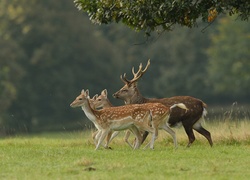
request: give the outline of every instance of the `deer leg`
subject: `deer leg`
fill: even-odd
[[[188,143],[187,147],[190,147],[193,142],[195,141],[195,137],[193,131],[191,126],[190,128],[190,126],[183,123],[183,126],[187,135],[189,139],[189,143]]]
[[[94,141],[95,146],[96,145],[98,140],[98,136],[100,132],[101,131],[97,130],[96,131],[92,133],[92,137]]]
[[[119,131],[115,131],[111,134],[113,135],[111,136],[108,143],[109,143],[121,132]]]
[[[92,137],[94,141],[95,140],[97,133],[98,135],[99,130],[96,130],[96,131],[92,133]]]
[[[107,149],[112,149],[112,148],[108,146],[112,139],[111,139],[113,134],[112,131],[110,131],[107,136],[106,139],[106,144],[103,146]]]
[[[174,146],[176,149],[178,145],[177,142],[176,133],[167,125],[165,124],[160,128],[162,128],[172,136],[174,144]]]
[[[151,146],[150,145],[151,142],[148,143],[148,145],[147,143],[143,149],[145,149]],[[151,140],[152,142],[152,139]]]
[[[140,124],[136,125],[136,127],[143,131],[146,131],[152,133],[152,134],[156,132],[155,131],[154,128],[151,127],[146,124]],[[150,141],[144,148],[145,149],[150,145]]]
[[[152,138],[150,144],[150,149],[154,149],[154,143],[158,136],[158,128],[155,128],[153,134],[152,133]]]
[[[124,140],[131,148],[135,148],[135,144],[134,143],[134,147],[128,140],[131,133],[131,131],[127,130],[125,135]]]
[[[94,141],[95,144],[96,146],[101,135],[101,130],[97,130],[99,131],[96,131],[96,136],[95,134]]]
[[[150,132],[146,131],[143,133],[142,140],[141,144],[142,143],[143,143],[147,137],[149,133]]]
[[[152,149],[154,148],[153,145],[154,147],[154,142],[158,136],[158,129],[152,128],[154,127],[150,127],[146,129],[149,129],[147,131],[152,133],[151,143],[150,141],[144,148],[145,149],[149,147]]]
[[[99,130],[95,132],[94,142],[96,146],[101,135],[101,130]],[[105,143],[107,144],[103,145],[105,147],[103,148],[110,149],[112,148],[108,147],[108,142]],[[107,142],[110,137],[108,136],[111,136],[112,132],[109,132],[107,138]]]
[[[140,135],[142,135],[141,144],[144,142],[149,133],[150,132],[144,131],[140,131]],[[130,144],[132,143],[128,142],[128,139],[130,135],[130,131],[128,136],[127,138],[126,136],[127,140],[126,142]],[[136,137],[133,144],[134,147],[136,141]]]
[[[194,125],[193,128],[195,130],[202,135],[207,139],[211,147],[213,146],[213,144],[210,132],[205,129],[201,126],[201,123],[198,123]]]
[[[158,135],[158,126],[156,129],[153,123],[152,127],[149,128],[151,129],[147,130],[152,133],[151,143],[150,141],[144,148],[145,150],[149,145],[150,147],[150,149],[154,149],[154,141],[157,139]]]
[[[109,129],[104,129],[106,130],[101,130],[101,134],[99,140],[98,138],[98,142],[95,149],[96,150],[99,148],[104,139],[110,131]]]
[[[135,149],[139,149],[139,148],[141,144],[142,138],[140,132],[137,127],[133,125],[133,126],[130,127],[130,129],[132,132],[136,137],[136,141],[134,147],[131,145],[131,147],[133,147]]]

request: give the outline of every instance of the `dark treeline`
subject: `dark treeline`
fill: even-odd
[[[115,24],[104,26],[93,25],[85,14],[80,13],[74,6],[73,1],[61,0],[60,3],[48,0],[39,1],[20,0],[1,0],[0,5],[0,128],[0,133],[33,132],[48,130],[70,130],[87,126],[89,122],[85,117],[80,109],[71,109],[69,105],[82,89],[89,89],[92,96],[106,88],[109,93],[110,100],[118,106],[124,103],[112,98],[112,94],[123,86],[119,76],[126,72],[128,78],[132,78],[131,68],[135,66],[136,71],[140,62],[146,65],[148,59],[151,59],[151,65],[139,83],[139,87],[143,95],[147,97],[167,97],[179,95],[190,95],[202,99],[209,105],[218,105],[231,104],[236,101],[243,104],[247,103],[250,98],[250,50],[250,24],[227,17],[222,17],[208,27],[204,24],[199,24],[199,28],[191,29],[179,27],[170,32],[145,37],[143,33],[137,33],[119,24]]]

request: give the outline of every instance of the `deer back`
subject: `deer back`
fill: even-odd
[[[147,99],[149,103],[150,102],[157,102],[167,106],[171,106],[178,103],[182,103],[187,107],[188,111],[187,111],[184,109],[179,108],[175,108],[171,110],[170,121],[169,119],[170,124],[174,124],[178,122],[183,121],[190,119],[193,119],[194,121],[200,119],[203,114],[205,108],[207,107],[205,103],[202,101],[196,98],[188,96],[175,96],[170,98],[154,99]]]

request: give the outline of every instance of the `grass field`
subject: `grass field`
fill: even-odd
[[[177,136],[179,145],[178,149],[173,149],[173,143],[169,135],[160,130],[160,137],[155,141],[155,150],[145,149],[133,150],[123,142],[123,133],[109,145],[113,148],[113,150],[101,149],[97,151],[94,150],[94,146],[91,137],[91,132],[65,132],[50,134],[41,134],[26,136],[7,137],[0,139],[0,179],[37,179],[96,179],[178,179],[240,179],[250,179],[250,121],[224,122],[208,123],[204,126],[211,132],[214,143],[214,147],[211,148],[205,138],[196,133],[197,140],[190,148],[186,148],[187,138],[182,128],[175,129]]]

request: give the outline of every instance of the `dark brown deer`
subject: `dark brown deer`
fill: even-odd
[[[142,64],[140,64],[139,69],[136,74],[134,71],[134,67],[132,68],[132,72],[134,76],[132,80],[128,80],[126,77],[126,74],[120,76],[121,79],[125,84],[120,90],[113,94],[113,97],[124,100],[125,104],[140,104],[152,102],[159,102],[169,107],[177,103],[184,103],[189,110],[187,113],[185,110],[178,108],[172,109],[168,123],[170,127],[174,127],[178,125],[178,124],[182,124],[184,128],[189,140],[188,147],[190,147],[195,140],[193,129],[195,130],[206,138],[211,146],[213,146],[213,144],[210,132],[203,128],[201,124],[201,120],[203,119],[207,112],[206,110],[207,106],[204,102],[196,98],[188,96],[174,96],[174,97],[158,99],[152,98],[149,99],[142,96],[137,86],[137,81],[141,78],[148,68],[150,64],[150,59],[143,71],[142,69]],[[143,138],[143,142],[148,134],[146,131]]]

